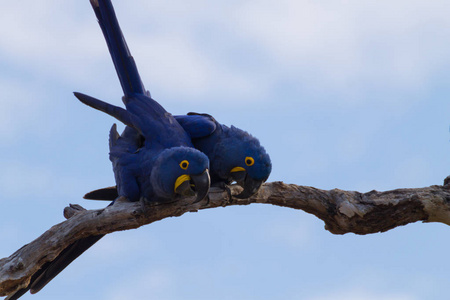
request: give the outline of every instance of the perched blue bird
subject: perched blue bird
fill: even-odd
[[[138,201],[141,197],[153,202],[173,201],[179,196],[188,196],[197,195],[197,200],[204,199],[209,189],[208,159],[204,154],[193,148],[190,137],[174,118],[161,105],[151,98],[150,93],[145,89],[121,31],[110,0],[104,1],[90,0],[104,35],[125,95],[123,99],[126,109],[121,108],[80,93],[75,93],[76,97],[85,104],[109,114],[121,121],[128,126],[120,137],[114,125],[111,130],[110,137],[110,158],[112,162],[119,196],[123,196],[132,201]]]
[[[197,195],[197,200],[203,199],[208,193],[210,180],[208,170],[209,162],[207,156],[192,146],[189,136],[175,120],[175,119],[153,100],[147,96],[135,95],[131,102],[142,101],[138,105],[137,112],[145,111],[148,113],[140,115],[128,113],[136,108],[126,102],[127,110],[122,109],[83,94],[74,93],[82,102],[114,116],[128,125],[120,137],[114,124],[111,130],[110,135],[110,158],[112,162],[118,191],[117,196],[123,196],[133,202],[143,198],[151,202],[162,202],[173,201],[181,197]],[[153,105],[149,106],[144,101],[149,102]],[[161,122],[153,122],[159,118]],[[157,128],[158,133],[152,129]]]
[[[235,197],[242,198],[248,198],[257,192],[262,184],[268,179],[272,168],[270,157],[265,150],[260,144],[259,140],[248,133],[240,129],[233,126],[229,127],[219,123],[211,116],[207,114],[189,113],[185,115],[174,117],[189,134],[195,147],[207,155],[210,161],[210,172],[212,185],[219,186],[227,185],[234,181],[243,187],[243,191]]]
[[[141,199],[155,203],[173,201],[186,197],[196,197],[196,201],[202,200],[209,192],[210,180],[208,169],[209,161],[206,155],[193,147],[190,136],[173,117],[164,108],[151,98],[150,93],[145,90],[134,61],[129,51],[115,15],[111,0],[90,0],[104,35],[124,93],[123,101],[126,109],[121,108],[80,93],[75,93],[76,97],[84,103],[111,115],[127,125],[122,135],[118,134],[115,124],[111,129],[109,142],[110,146],[110,158],[112,162],[117,186],[117,194],[126,198],[131,201],[137,201]],[[33,275],[28,286],[19,290],[8,296],[6,300],[16,300],[29,290],[34,294],[40,290],[75,259],[104,236],[98,235],[78,240],[64,250],[52,261],[47,263],[37,272]]]
[[[189,113],[186,115],[178,115],[174,117],[189,135],[195,147],[207,155],[210,162],[210,166],[211,186],[215,186],[223,188],[234,181],[243,187],[243,191],[234,197],[245,199],[256,193],[262,184],[268,179],[272,167],[270,158],[263,147],[260,144],[259,140],[248,133],[240,129],[233,126],[229,127],[219,123],[211,116],[207,114]],[[85,199],[102,200],[110,200],[114,199],[118,196],[116,186],[107,188],[96,190],[85,195]],[[134,136],[134,140],[139,140],[138,136]]]

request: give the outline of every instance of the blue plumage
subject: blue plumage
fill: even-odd
[[[171,201],[181,196],[191,195],[197,193],[199,201],[207,195],[207,182],[200,186],[196,185],[194,181],[202,175],[205,181],[208,174],[209,161],[206,155],[193,148],[190,137],[174,118],[155,101],[147,96],[138,94],[132,97],[124,97],[127,110],[109,104],[100,100],[78,93],[74,94],[84,103],[111,115],[128,125],[121,136],[117,132],[114,125],[110,133],[110,160],[112,161],[118,193],[110,195],[111,198],[104,200],[112,200],[117,196],[123,196],[132,201],[137,201],[142,197],[152,202],[162,202]],[[182,185],[180,192],[175,184],[178,178],[188,174],[187,178],[194,187],[193,191],[191,185]],[[165,177],[164,189],[161,189],[160,182],[151,180],[151,178]],[[187,169],[180,168],[180,163],[185,160],[190,164]],[[182,188],[192,190],[188,191]]]
[[[211,115],[203,114],[189,113],[188,115],[176,116],[174,117],[189,134],[195,147],[207,155],[210,161],[210,172],[212,185],[230,184],[234,180],[245,189],[243,192],[236,197],[247,198],[257,192],[262,183],[268,179],[272,168],[270,157],[257,139],[248,133],[240,129],[233,126],[229,127],[219,123]],[[212,128],[208,133],[204,131],[205,128]]]
[[[263,182],[267,180],[271,172],[272,166],[270,158],[263,147],[260,144],[259,140],[248,133],[240,129],[233,126],[229,127],[219,123],[211,116],[207,114],[190,113],[187,115],[180,115],[174,116],[176,120],[184,129],[189,135],[195,147],[208,156],[210,163],[210,167],[211,185],[215,186],[224,187],[235,181],[244,188],[243,192],[236,196],[239,198],[248,198],[257,192]],[[84,198],[99,200],[109,200],[113,199],[118,195],[115,187],[101,189],[87,194]],[[136,140],[139,138],[134,136]]]

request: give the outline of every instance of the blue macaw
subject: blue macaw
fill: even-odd
[[[210,172],[212,185],[219,186],[227,185],[234,181],[243,187],[243,191],[234,197],[245,199],[256,193],[260,187],[269,177],[272,167],[270,158],[263,147],[260,144],[259,140],[248,133],[240,129],[233,126],[229,127],[219,123],[211,116],[207,114],[189,113],[187,115],[175,116],[175,118],[180,124],[189,134],[195,147],[207,155],[210,161]]]
[[[111,0],[90,0],[104,35],[124,93],[123,101],[127,109],[120,108],[81,93],[75,93],[76,97],[85,104],[100,110],[113,116],[127,125],[123,133],[119,135],[114,124],[110,132],[110,158],[112,162],[117,186],[118,195],[126,198],[131,201],[137,201],[143,199],[152,202],[162,202],[175,201],[180,198],[196,196],[196,201],[202,200],[208,193],[210,184],[209,169],[209,161],[206,155],[193,147],[190,137],[175,119],[164,108],[151,98],[150,93],[145,90],[134,61],[129,51],[115,15]],[[52,261],[45,264],[31,279],[29,285],[8,296],[6,300],[16,300],[29,290],[34,294],[40,290],[75,259],[104,236],[99,234],[78,240],[61,252],[59,256]]]
[[[233,126],[229,127],[219,123],[211,116],[207,114],[189,113],[186,115],[178,115],[174,117],[189,135],[195,147],[207,155],[210,162],[210,166],[211,186],[215,186],[223,188],[235,181],[243,187],[243,191],[234,197],[245,199],[256,193],[262,184],[268,179],[272,167],[270,158],[263,147],[260,144],[259,140],[242,130]],[[116,187],[110,187],[93,191],[85,195],[85,199],[102,200],[111,200],[118,197]],[[135,140],[140,139],[135,136]]]
[[[121,108],[80,93],[75,93],[76,97],[85,104],[109,114],[126,124],[127,128],[120,137],[113,125],[110,135],[110,158],[112,162],[119,196],[123,196],[132,201],[137,201],[142,197],[153,202],[173,201],[177,196],[188,196],[197,195],[197,200],[203,199],[209,190],[208,159],[204,154],[193,148],[189,135],[164,108],[151,98],[150,93],[146,91],[140,77],[135,63],[129,51],[115,15],[111,0],[102,1],[90,0],[104,35],[125,95],[123,99],[126,109]]]

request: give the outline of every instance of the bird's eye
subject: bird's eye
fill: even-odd
[[[188,168],[189,164],[190,163],[186,160],[184,160],[179,164],[182,169],[185,170]]]
[[[246,157],[245,160],[246,165],[248,166],[252,166],[254,163],[255,162],[253,158],[251,157]]]

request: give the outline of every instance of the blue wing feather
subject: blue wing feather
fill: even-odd
[[[181,115],[173,116],[176,120],[190,136],[192,138],[202,138],[212,134],[216,129],[216,124],[212,118],[206,115],[195,114],[197,115]]]
[[[126,125],[136,128],[132,120],[132,115],[126,110],[120,107],[115,106],[95,98],[78,92],[74,92],[74,95],[83,103],[93,108],[101,111],[114,117]]]

